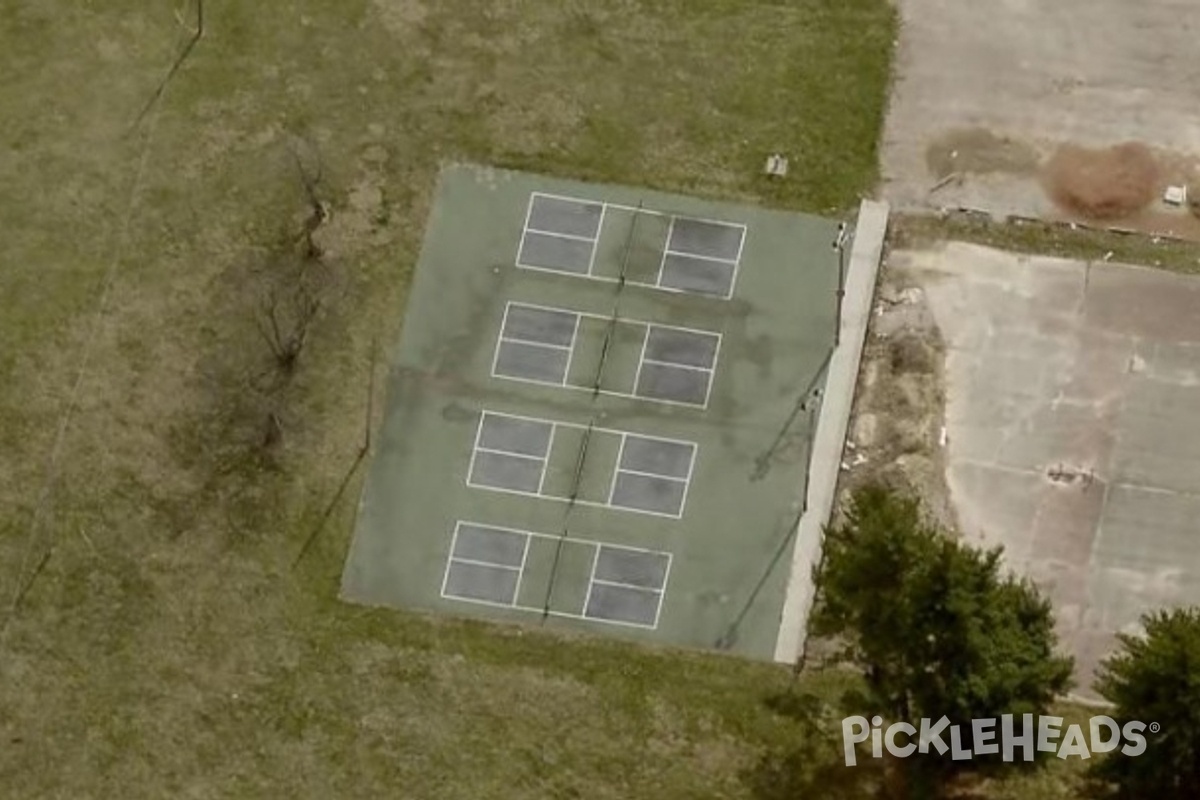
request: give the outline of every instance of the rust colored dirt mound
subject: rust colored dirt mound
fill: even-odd
[[[1159,165],[1150,149],[1139,143],[1127,143],[1104,149],[1091,149],[1070,145],[1061,146],[1045,165],[1044,180],[1049,195],[1062,207],[1083,216],[1095,219],[1110,219],[1126,216],[1142,209],[1155,199],[1159,181]]]

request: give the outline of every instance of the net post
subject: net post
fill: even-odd
[[[837,237],[832,246],[837,251],[838,265],[838,270],[836,296],[836,309],[834,323],[834,347],[840,346],[840,334],[843,304],[845,292],[845,252],[849,229],[847,223],[843,222],[839,224]]]

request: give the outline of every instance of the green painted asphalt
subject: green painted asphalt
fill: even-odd
[[[389,401],[368,477],[343,580],[343,596],[350,601],[579,629],[691,647],[724,647],[751,657],[771,658],[783,603],[792,536],[805,483],[810,414],[793,412],[801,394],[816,378],[832,346],[837,279],[836,220],[612,186],[592,185],[470,166],[454,166],[443,171],[390,376]],[[732,299],[726,300],[639,286],[658,275],[671,218],[639,213],[632,242],[629,233],[638,204],[665,214],[742,223],[747,230]],[[609,281],[519,269],[514,264],[533,191],[607,202],[593,272]],[[508,301],[584,312],[568,377],[573,389],[491,377],[498,335]],[[633,389],[645,329],[633,320],[717,332],[722,338],[707,409],[621,396]],[[696,458],[683,512],[679,519],[606,507],[622,431],[696,443]],[[480,416],[484,410],[558,422],[539,498],[470,487],[466,481]],[[533,532],[512,609],[479,604],[441,596],[453,533],[458,520]],[[595,541],[671,554],[671,565],[655,628],[583,619],[596,552]],[[622,322],[612,327],[599,393],[591,391],[614,306]],[[755,469],[770,452],[769,470],[758,476]],[[627,282],[614,282],[624,263]]]

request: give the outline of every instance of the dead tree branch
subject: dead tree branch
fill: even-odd
[[[256,323],[260,334],[268,346],[277,365],[285,375],[293,373],[308,337],[312,325],[322,308],[323,299],[320,287],[310,286],[306,275],[301,273],[295,285],[283,287],[276,285],[269,287],[262,299],[256,318]]]
[[[204,32],[203,0],[195,0],[196,14],[196,23],[191,35],[184,48],[138,115],[132,127],[136,129],[165,92],[166,87],[188,57],[193,49],[202,37]]]
[[[317,190],[323,175],[323,161],[318,150],[316,154],[316,164],[315,171],[310,171],[305,165],[294,143],[289,147],[311,212],[304,222],[300,239],[304,247],[304,255],[306,259],[320,259],[323,253],[313,238],[313,234],[329,218],[329,208],[327,203],[322,200]]]

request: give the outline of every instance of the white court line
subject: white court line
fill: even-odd
[[[563,386],[567,386],[569,382],[570,373],[582,317],[578,312],[575,318],[575,323],[571,339],[566,365],[562,382]]]
[[[653,289],[706,296],[702,293],[662,286],[661,279],[664,264],[668,253],[732,264],[733,270],[730,287],[724,295],[707,295],[728,300],[733,296],[748,230],[747,224],[709,218],[670,213],[639,206],[634,206],[543,192],[533,192],[530,196],[525,220],[522,227],[521,245],[518,250],[516,265],[520,268],[573,276],[615,284],[620,279],[594,275],[594,260],[605,217],[609,209],[670,218],[668,233],[655,284],[626,279],[626,284]],[[561,268],[554,268],[525,264],[522,258],[526,232],[530,232],[594,242],[587,273]],[[592,238],[528,228],[534,201],[539,197],[587,206],[601,206],[601,214],[595,234]],[[741,230],[737,257],[733,261],[673,250],[670,245],[676,219]]]
[[[716,358],[721,350],[721,346],[725,341],[725,335],[719,331],[708,331],[692,327],[681,327],[677,325],[661,325],[657,323],[647,323],[647,327],[667,331],[676,331],[682,333],[689,333],[693,336],[716,339],[716,345],[713,349],[713,361],[706,367],[699,367],[678,361],[661,361],[657,359],[646,359],[653,363],[665,363],[674,367],[690,367],[696,369],[716,369]],[[642,347],[642,354],[646,353],[646,348]],[[649,330],[646,337],[649,338]]]
[[[635,589],[648,592],[663,593],[667,584],[668,573],[672,557],[671,552],[642,549],[600,542],[599,549],[620,550],[655,556],[665,556],[667,560],[667,568],[663,574],[663,581],[657,588],[637,585],[613,580],[595,578],[595,571],[593,568],[591,580],[599,584]]]
[[[637,284],[639,285],[665,292],[676,294],[684,294],[702,299],[717,300],[728,300],[732,297],[732,293],[721,296],[689,289],[682,289],[664,285],[655,286],[648,284]]]
[[[563,345],[537,340],[525,339],[505,333],[510,310],[514,307],[525,310],[537,312],[543,312],[548,315],[569,316],[574,318],[577,326],[579,317],[587,313],[565,308],[543,305],[519,301],[510,300],[506,302],[505,309],[498,337],[502,339],[565,349],[572,345]],[[606,318],[598,314],[591,315],[598,318]]]
[[[565,202],[569,204],[593,207],[600,207],[603,215],[603,208],[606,204],[605,201],[559,195],[538,191],[532,191],[530,198],[531,207],[537,198],[542,198],[553,201]],[[600,229],[598,225],[593,235],[598,237]]]
[[[519,571],[520,567],[510,565],[472,559],[455,556],[451,556],[451,562],[473,565],[516,572]]]
[[[649,339],[652,331],[655,326],[647,323],[644,327],[643,341],[640,348],[638,366],[635,375],[632,390],[634,394],[638,394],[638,389],[640,382],[643,367],[645,363],[645,355]]]
[[[473,473],[475,458],[478,451],[478,447],[482,432],[484,422],[489,412],[483,411],[480,417],[475,435],[468,467],[464,481],[467,486],[472,486],[471,477]]]
[[[548,472],[548,460],[551,453],[552,453],[557,425],[552,425],[551,432],[544,458],[545,462],[539,481],[538,494],[542,496],[543,492],[545,479]]]
[[[623,392],[605,389],[600,389],[598,393],[605,396],[640,402],[647,402],[686,409],[699,410],[705,410],[706,404],[680,401],[629,392]],[[498,379],[540,386],[545,386],[595,394],[594,388],[566,383],[561,384],[545,380],[498,374],[492,376]]]
[[[457,537],[457,532],[463,525],[468,526],[488,529],[500,532],[519,534],[533,537],[548,538],[556,538],[554,535],[541,533],[536,531],[511,527],[485,522],[460,519],[455,521],[455,534]]]
[[[687,506],[687,502],[690,491],[690,487],[694,473],[698,450],[694,448],[691,454],[689,465],[688,473],[684,482],[684,488],[680,503],[680,511],[679,516],[682,517]]]
[[[624,452],[626,442],[628,438],[629,434],[622,434],[615,464],[605,505],[612,506],[612,500],[619,474],[621,470],[620,467]]]
[[[454,594],[447,594],[448,577],[455,563],[471,564],[496,569],[504,569],[510,571],[517,571],[516,568],[502,565],[457,558],[453,556],[453,549],[456,543],[458,529],[456,528],[450,556],[447,560],[439,596],[443,598],[469,602],[484,602],[499,607],[512,607],[516,604],[521,577],[519,572],[512,599],[507,605],[496,601],[485,601]]]
[[[739,229],[744,233],[747,229],[746,223],[734,222],[728,220],[724,220],[702,217],[697,217],[676,213],[671,215],[681,220],[700,223],[715,226]]]
[[[690,455],[688,472],[683,480],[690,484],[694,470],[698,448],[693,444]]]
[[[557,500],[560,498],[520,489],[514,489],[475,481],[468,477],[467,484],[468,488],[512,494],[533,498],[544,498],[553,500]],[[547,466],[543,460],[541,469],[539,473],[538,479],[539,489],[543,482]]]
[[[748,233],[748,229],[744,224],[742,227],[742,235],[739,244],[738,251],[734,260],[735,263],[740,263]]]
[[[725,227],[747,229],[747,225],[743,223],[704,217],[700,217],[660,210],[645,206],[634,206],[613,202],[576,197],[540,191],[533,191],[531,195],[566,201],[584,205],[603,205],[615,210],[639,213],[662,217],[673,217],[684,220]]]
[[[729,285],[724,294],[714,294],[693,289],[683,289],[661,284],[657,287],[661,290],[687,294],[712,299],[720,299],[727,300],[731,298],[733,294],[733,286],[736,281],[737,269],[737,263],[726,261],[714,261],[709,263],[717,263],[729,267],[731,271]],[[693,258],[691,255],[686,257]]]
[[[651,478],[678,483],[687,483],[687,477],[683,477],[620,467],[615,471],[631,475]]]
[[[488,600],[456,595],[449,595],[443,594],[441,598],[454,601],[473,604],[508,610],[531,611],[536,610],[514,604],[506,604]]]
[[[617,436],[628,435],[647,440],[688,446],[694,450],[697,444],[691,441],[641,433],[636,431],[592,426],[593,431]],[[559,426],[581,430],[585,430],[590,426],[571,422],[489,410],[483,410],[483,415]]]
[[[454,553],[456,548],[459,529],[463,523],[457,520],[453,532],[449,551],[439,593],[442,598],[447,597],[446,592],[446,587],[451,568],[454,558]]]
[[[548,465],[549,450],[541,457],[480,447],[479,443],[484,419],[488,416],[538,423],[551,426],[551,438],[558,426],[586,430],[587,426],[579,424],[484,410],[482,415],[466,478],[466,485],[476,489],[557,502],[570,502],[570,498],[542,493]],[[577,505],[598,508],[605,508],[680,520],[684,512],[698,445],[693,442],[607,428],[592,426],[593,433],[620,436],[622,440],[621,449],[622,453],[626,437],[633,436],[645,441],[666,443],[688,447],[690,452],[689,470],[678,510],[671,513],[612,503],[612,498],[619,471],[672,481],[677,483],[685,481],[677,477],[620,469],[620,452],[610,486],[609,496],[604,503],[577,499],[573,502]],[[541,462],[537,493],[474,481],[472,477],[477,452],[488,452],[507,457]]]
[[[664,571],[662,589],[659,597],[659,601],[654,620],[653,628],[657,628],[661,614],[663,602],[665,599],[666,587],[668,586],[670,574],[673,563],[673,553],[666,552],[667,566]]]
[[[733,222],[692,217],[684,215],[676,215],[677,218],[686,222],[695,222],[716,227],[720,227],[737,230],[740,234],[739,239],[739,255],[745,239],[748,228],[746,224]],[[706,256],[681,250],[673,250],[671,251],[681,255],[695,255],[702,258]],[[666,244],[668,249],[671,249],[671,240],[669,237]],[[717,260],[723,260],[727,261],[731,260],[722,258]]]
[[[538,531],[510,527],[497,524],[468,520],[456,520],[456,529],[464,525],[489,529],[504,532],[526,535],[530,537],[556,542],[562,538],[561,534],[546,533]],[[566,541],[568,544],[575,543],[583,545],[596,545],[642,553],[671,556],[669,552],[622,544],[618,544],[605,540],[591,538],[585,535],[578,535],[573,533]]]
[[[551,611],[550,615],[555,616],[583,621],[599,623],[646,630],[654,630],[653,626],[642,623],[638,623],[601,617],[592,617],[584,615],[576,615],[563,612],[555,612]],[[536,609],[540,613],[542,609]]]
[[[543,461],[547,460],[547,456],[535,456],[523,453],[492,448],[484,447],[478,447],[477,452],[487,453],[532,461]]]
[[[708,377],[705,385],[704,400],[703,408],[707,410],[708,407],[711,400],[712,389],[715,379],[715,369],[708,371]]]
[[[513,604],[509,605],[480,599],[447,595],[444,599],[460,602],[508,610],[513,610],[558,618],[599,623],[646,630],[654,630],[655,626],[639,623],[596,617],[588,617],[584,615]]]
[[[547,305],[523,301],[509,301],[509,305],[515,305],[533,311],[540,311],[548,313],[574,316],[606,321],[611,320],[611,315],[590,312],[556,306]],[[625,318],[618,318],[618,321],[635,321]]]
[[[514,264],[521,269],[540,272],[557,275],[566,275],[586,280],[597,281],[612,284],[618,283],[617,279],[596,275],[589,275],[585,273],[564,268],[558,268],[527,264],[522,261],[518,261]]]
[[[568,543],[593,547],[593,564],[590,572],[588,594],[584,601],[583,610],[587,608],[593,583],[621,585],[605,581],[595,581],[594,576],[600,547],[667,557],[667,566],[659,596],[659,607],[653,625],[604,618],[518,605],[517,601],[527,565],[531,542],[535,538],[557,542],[561,536],[468,520],[457,520],[455,526],[439,595],[443,599],[492,607],[549,615],[561,618],[591,621],[644,629],[653,629],[657,627],[663,597],[668,586],[673,557],[671,552],[613,543],[574,534]],[[483,599],[447,594],[445,590],[452,561],[464,561],[453,556],[459,530],[465,525],[526,536],[526,545],[514,594],[514,601],[508,604]],[[512,570],[516,568],[503,565],[475,562],[484,566],[501,567]],[[656,590],[628,585],[628,587],[650,592]]]
[[[507,325],[510,312],[514,303],[512,300],[505,302],[505,306],[498,335],[498,338],[503,338]]]
[[[516,266],[521,269],[555,275],[564,275],[576,278],[611,284],[619,283],[619,279],[600,275],[589,275],[584,273],[563,268],[554,268],[517,262]],[[686,294],[702,298],[715,299],[729,299],[731,295],[722,296],[709,294],[636,280],[626,278],[625,285],[677,294]]]
[[[598,562],[599,555],[603,546],[598,544],[594,544],[593,555],[590,569],[588,586],[581,612],[584,617],[588,617],[587,612],[590,601],[595,580],[595,572]]]
[[[670,324],[647,320],[636,317],[629,317],[619,316],[617,322],[625,324],[638,325],[719,338],[723,336],[720,331]],[[556,306],[546,305],[523,301],[509,301],[507,305],[513,305],[532,310],[569,315],[598,320],[606,322],[611,319],[611,315],[584,311]],[[650,288],[650,284],[640,284]]]
[[[538,478],[539,491],[535,493],[528,492],[476,481],[472,477],[468,472],[467,485],[472,488],[485,489],[499,491],[517,492],[536,497],[542,497],[540,490],[544,482],[548,466],[548,456],[538,457],[504,451],[493,450],[485,448],[478,448],[476,452],[481,452],[506,458],[525,461],[540,462],[541,466]],[[472,461],[474,462],[474,455]]]
[[[552,440],[554,427],[557,423],[551,420],[524,419],[511,415],[483,410],[483,417],[489,417],[502,418],[507,417],[521,421],[538,423],[543,427],[548,427],[551,429],[546,448],[540,458],[547,458],[549,453],[549,442]],[[518,451],[509,451],[486,447],[482,447],[478,444],[479,440],[477,438],[476,445],[477,449],[492,452],[537,458],[537,456],[529,456]],[[481,422],[481,431],[483,426]]]
[[[526,228],[523,234],[523,238],[530,233],[545,236],[549,236],[568,240],[589,242],[594,244],[598,238],[594,236],[590,237],[553,231],[542,230],[540,229]]]
[[[672,216],[670,219],[666,242],[664,245],[664,250],[659,265],[655,282],[655,287],[661,287],[661,282],[668,251],[666,249],[669,244],[674,233],[674,226],[676,217]]]
[[[695,443],[679,441],[681,442],[670,442],[673,444],[688,446],[689,463],[688,474],[684,476],[677,476],[639,471],[619,466],[620,462],[618,460],[618,467],[626,471],[640,474],[651,475],[681,481],[688,480],[690,475],[691,465],[694,461],[697,448]],[[636,439],[652,442],[656,440],[650,437],[634,433],[627,434]],[[661,443],[669,440],[657,440]]]
[[[575,342],[579,327],[581,313],[572,310],[511,301],[507,301],[504,314],[498,337],[490,373],[492,378],[508,378],[532,381],[549,385],[566,386],[568,380]],[[560,351],[566,351],[568,355],[561,377],[557,383],[534,378],[524,378],[520,376],[512,376],[498,373],[497,368],[502,347],[506,341],[532,347],[538,347]],[[540,311],[550,314],[569,315],[574,318],[574,326],[570,344],[567,346],[505,335],[509,313],[514,306],[531,311]]]
[[[496,377],[497,373],[496,370],[504,337],[503,334],[507,325],[508,315],[513,303],[510,301],[506,303],[494,351],[490,372],[491,377]]]
[[[682,518],[687,504],[687,498],[694,469],[698,447],[693,443],[680,443],[689,445],[689,458],[687,474],[683,477],[623,468],[619,459],[614,471],[613,486],[610,490],[608,506],[616,508],[623,508],[644,513],[655,514],[677,518]],[[621,472],[628,474],[683,484],[683,492],[681,496],[678,511],[674,514],[669,514],[628,507],[623,505],[612,505],[612,493]],[[650,439],[639,434],[627,434],[636,438]],[[624,439],[622,445],[622,453],[624,446]]]
[[[552,386],[568,388],[566,381],[570,358],[570,351],[563,347],[519,340],[502,339],[498,340],[491,370],[490,377],[495,378],[532,382]],[[568,359],[564,367],[562,375],[558,381],[552,381],[497,372],[497,368],[500,354],[504,344],[517,344],[527,347],[539,347],[560,352],[566,350],[568,354]]]
[[[711,337],[717,337],[719,341],[723,334],[719,331],[703,329],[664,323],[654,322],[643,322],[640,320],[635,320],[652,327],[658,328],[670,331],[676,331]]]
[[[653,629],[657,626],[671,565],[673,558],[671,553],[659,551],[641,550],[633,548],[628,548],[620,545],[598,544],[594,554],[591,570],[589,576],[588,590],[583,608],[586,619]],[[667,557],[667,565],[663,575],[663,581],[660,588],[656,589],[600,579],[595,577],[600,551],[606,547],[610,549],[640,552]],[[594,588],[598,584],[655,594],[657,599],[654,622],[649,625],[595,616],[590,616],[586,614]]]
[[[550,381],[537,378],[533,378],[497,373],[493,373],[492,377],[499,379],[534,385],[545,386],[583,391],[585,387],[574,386],[568,383]]]
[[[639,439],[647,441],[668,443],[686,446],[694,450],[696,447],[696,443],[691,441],[642,433],[634,431],[622,431],[612,430],[611,433],[624,433]]]
[[[713,377],[715,367],[706,368],[672,362],[660,361],[656,359],[647,359],[645,355],[649,338],[653,329],[671,330],[709,337],[716,337],[717,343],[714,353],[714,363],[723,340],[722,334],[715,332],[653,324],[648,324],[640,355],[633,388],[635,395],[645,400],[689,406],[690,407],[707,409],[710,396]],[[702,403],[697,403],[671,400],[638,393],[638,389],[644,365],[648,363],[673,368],[681,368],[708,372],[708,378],[705,388],[704,399]]]
[[[535,303],[526,301],[515,301],[509,300],[508,304],[522,307],[531,310],[552,313],[568,314],[578,316],[585,316],[603,319],[607,319],[606,315],[580,311],[572,309]]]
[[[516,585],[514,590],[513,605],[515,605],[520,596],[520,590],[522,585],[532,538],[530,534],[526,532],[525,539],[525,543],[523,551],[521,564]]]
[[[613,509],[619,509],[628,511],[678,519],[682,518],[684,508],[686,504],[687,486],[683,479],[648,473],[641,473],[629,470],[617,469],[616,473],[620,473],[680,484],[684,484],[684,489],[681,495],[678,510],[674,512],[656,511],[630,505],[610,503],[606,506]]]
[[[729,265],[730,266],[736,266],[736,260],[727,258],[710,256],[669,249],[664,251],[664,255],[675,255],[687,258],[700,260]]]
[[[714,370],[710,367],[702,367],[676,362],[663,361],[654,359],[644,359],[641,360],[644,363],[673,368],[709,373],[711,374]]]
[[[580,538],[575,541],[588,542],[611,549],[616,549],[645,554],[656,555],[664,555],[670,557],[671,553],[667,551],[652,549],[623,544],[617,544],[609,541]]]
[[[600,502],[576,499],[574,505],[602,509],[609,509],[670,519],[680,519],[682,515],[682,507],[679,513],[668,513],[621,505],[611,505]],[[566,503],[570,502],[569,498],[546,494],[539,494],[523,490],[500,487],[483,484],[469,483],[470,488],[533,499],[539,499],[561,503]]]
[[[650,594],[661,594],[664,589],[644,586],[602,579],[594,578],[593,583],[605,586],[610,586],[618,588],[629,589]]]
[[[723,332],[716,332],[718,339],[717,345],[713,352],[713,359],[711,367],[711,373],[707,389],[706,388],[705,407],[707,409],[709,401],[711,397],[711,393],[717,371],[717,366],[723,346]]]
[[[540,498],[557,499],[525,490],[508,488],[482,483],[478,483],[468,479],[467,485],[471,488],[508,494],[532,498]]]
[[[519,243],[517,252],[514,263],[519,267],[522,263],[523,252],[525,240],[524,231],[528,229],[529,221],[530,220],[533,206],[533,197],[532,195],[527,205],[527,209],[524,221],[522,227],[522,234]]]
[[[596,254],[598,250],[598,243],[602,235],[605,218],[607,213],[608,205],[603,203],[601,210],[601,214],[593,240],[593,245],[589,260],[587,276],[592,276],[595,262]]]
[[[498,340],[502,343],[510,343],[561,351],[568,351],[572,348],[568,345],[553,344],[541,341],[505,336],[501,336]]]
[[[726,300],[733,297],[736,287],[737,281],[740,271],[740,264],[748,231],[743,227],[743,232],[734,264],[734,268]]]
[[[457,519],[453,532],[451,544],[439,594],[441,598],[472,602],[481,602],[500,607],[515,607],[519,595],[519,591],[527,559],[531,532],[480,523],[466,522]],[[518,573],[511,600],[507,605],[496,601],[486,601],[453,594],[447,594],[446,589],[450,572],[455,563],[468,564],[494,569],[500,569]],[[460,530],[464,524],[479,528],[505,533],[524,535],[524,548],[520,567],[459,557],[455,555]]]
[[[703,400],[699,403],[676,401],[647,394],[637,394],[639,398],[649,401],[677,404],[707,410],[710,399],[714,373],[711,369],[667,362],[662,362],[649,359],[643,362],[667,369],[678,369],[704,373],[707,377],[705,383]],[[639,365],[638,375],[639,381],[641,374],[641,365]]]
[[[606,201],[594,200],[538,191],[531,194],[537,196],[585,205],[600,205],[620,211],[640,212],[658,216],[667,216],[667,213],[641,207],[625,205]]]

